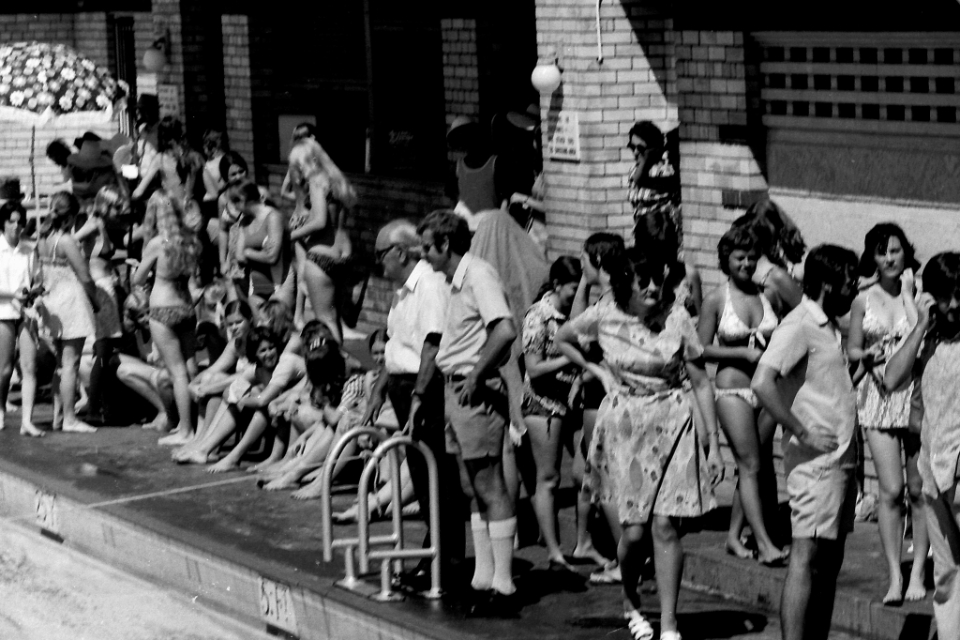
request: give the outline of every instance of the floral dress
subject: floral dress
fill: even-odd
[[[617,389],[605,396],[598,410],[594,434],[587,457],[590,467],[587,481],[601,502],[617,505],[620,522],[632,524],[646,523],[652,514],[676,517],[696,517],[716,507],[716,501],[705,470],[706,460],[694,426],[690,395],[684,392],[682,385],[685,362],[700,358],[703,351],[693,321],[682,306],[674,305],[665,319],[662,330],[656,332],[635,317],[622,311],[612,301],[601,301],[570,322],[581,342],[598,340],[604,355],[604,363],[617,382]]]
[[[908,429],[913,383],[904,388],[888,394],[883,385],[885,365],[881,364],[873,368],[859,383],[857,393],[858,422],[865,429]],[[897,346],[912,328],[906,316],[902,316],[893,326],[888,326],[884,321],[873,309],[871,303],[872,293],[870,288],[864,292],[865,310],[862,324],[863,338],[863,346],[865,350],[879,343],[886,362],[896,350]]]
[[[566,415],[568,398],[573,384],[579,373],[578,367],[571,364],[551,374],[534,379],[525,371],[522,409],[524,416],[562,417]],[[553,341],[560,326],[567,321],[567,316],[558,311],[550,301],[549,293],[539,301],[530,307],[525,315],[522,330],[522,353],[527,354],[537,354],[546,361],[563,356]]]

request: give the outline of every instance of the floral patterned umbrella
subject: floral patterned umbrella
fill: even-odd
[[[0,121],[12,121],[35,126],[42,126],[55,121],[58,126],[85,126],[109,121],[113,115],[113,106],[126,92],[105,70],[67,46],[35,42],[19,42],[0,45]]]

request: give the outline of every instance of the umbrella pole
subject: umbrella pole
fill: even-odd
[[[36,132],[36,126],[34,125],[32,129],[30,152],[30,162],[29,160],[31,176],[32,199],[35,208],[39,209],[39,201],[37,191],[37,186],[35,166],[35,154]]]

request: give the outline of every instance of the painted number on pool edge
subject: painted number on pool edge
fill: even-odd
[[[36,520],[38,525],[42,528],[54,533],[59,533],[59,528],[56,495],[39,490],[36,493]]]
[[[292,596],[290,588],[282,584],[261,577],[259,581],[260,591],[260,611],[262,619],[275,626],[296,635],[297,631],[297,626]]]

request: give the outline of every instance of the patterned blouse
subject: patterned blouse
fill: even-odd
[[[579,369],[572,363],[555,372],[533,379],[526,371],[524,379],[523,415],[564,416],[568,410],[567,402],[571,388],[579,373]],[[549,293],[529,308],[525,315],[522,330],[522,353],[527,354],[537,354],[544,360],[550,360],[563,356],[553,341],[560,326],[564,324],[568,318],[554,307],[550,300],[551,294]]]

